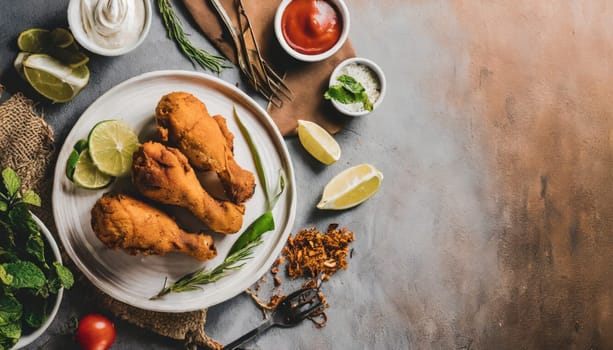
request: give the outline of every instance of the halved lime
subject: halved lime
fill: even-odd
[[[32,54],[23,61],[24,73],[27,80],[37,92],[55,102],[66,102],[72,99],[89,82],[89,70],[85,64],[75,68],[71,68],[63,64],[56,59],[46,54]]]
[[[70,31],[64,28],[54,28],[50,33],[50,38],[54,46],[62,48],[66,48],[74,42],[74,38]]]
[[[71,68],[76,68],[87,63],[89,61],[89,57],[71,46],[72,47],[64,48],[56,47],[49,50],[49,54],[53,57],[57,59],[62,63],[67,65]]]
[[[20,33],[17,40],[17,43],[20,50],[32,53],[39,53],[43,52],[49,48],[52,44],[51,33],[49,30],[38,28],[31,28]]]
[[[95,125],[91,131],[88,138],[89,152],[93,162],[99,170],[106,174],[113,176],[119,176],[127,174],[131,167],[133,154],[138,148],[140,144],[137,136],[129,125],[119,120],[105,120]]]
[[[106,187],[113,181],[113,177],[101,172],[94,164],[87,149],[79,154],[72,177],[73,182],[79,187],[87,189],[98,189]]]

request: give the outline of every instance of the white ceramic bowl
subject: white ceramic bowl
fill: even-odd
[[[291,56],[301,61],[312,62],[321,61],[330,57],[336,53],[343,45],[348,38],[350,26],[350,18],[349,11],[343,0],[327,0],[334,6],[335,6],[341,17],[343,26],[339,40],[328,50],[320,54],[310,55],[301,53],[293,49],[287,42],[283,34],[282,25],[282,19],[284,11],[292,0],[282,0],[276,11],[274,22],[274,30],[278,41],[283,49]]]
[[[130,1],[142,1],[144,5],[144,25],[137,40],[131,44],[117,48],[106,48],[98,44],[89,38],[84,29],[81,14],[81,4],[82,0],[70,0],[67,12],[67,18],[70,29],[76,41],[87,50],[94,53],[105,56],[117,56],[125,54],[137,48],[146,38],[150,29],[152,16],[152,9],[150,0],[127,0]]]
[[[351,64],[357,64],[362,65],[368,68],[373,72],[379,83],[379,97],[373,102],[373,110],[371,111],[366,110],[358,111],[353,111],[348,109],[347,105],[341,103],[333,99],[331,101],[335,108],[342,113],[349,116],[354,116],[354,117],[366,115],[377,109],[377,107],[381,104],[386,92],[386,78],[381,68],[374,62],[365,58],[354,57],[345,60],[338,64],[330,76],[329,85],[330,86],[338,84],[337,77],[341,75],[341,73],[345,67]]]
[[[25,347],[33,342],[44,333],[54,320],[58,312],[62,299],[64,289],[60,288],[55,298],[54,305],[42,326],[33,332],[23,336],[19,340],[12,349],[15,350]],[[50,232],[41,220],[33,214],[32,215],[33,219],[40,228],[42,233],[53,253],[55,261],[62,262],[61,255],[58,246]]]

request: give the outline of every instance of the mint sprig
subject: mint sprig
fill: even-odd
[[[49,250],[43,238],[39,227],[34,220],[28,208],[29,205],[41,206],[41,199],[33,190],[22,190],[22,181],[13,169],[7,168],[1,172],[2,180],[0,184],[0,349],[10,349],[23,334],[27,334],[41,326],[51,310],[52,305],[47,299],[58,292],[61,287],[70,288],[75,280],[68,269],[56,261],[51,264],[48,259]]]
[[[362,84],[349,75],[344,74],[337,77],[337,81],[341,84],[332,85],[324,94],[324,99],[329,100],[334,99],[340,103],[345,104],[362,103],[365,110],[372,111],[373,109],[373,105],[368,96]]]

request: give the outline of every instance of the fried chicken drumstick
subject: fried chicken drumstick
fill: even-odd
[[[212,197],[201,185],[186,157],[177,149],[155,142],[146,142],[134,153],[132,168],[132,181],[136,188],[147,198],[163,203],[179,206],[187,209],[215,232],[227,234],[239,231],[242,225],[244,210],[244,206],[227,201],[218,200]]]
[[[216,172],[225,190],[227,196],[235,203],[241,203],[251,198],[255,188],[255,178],[251,172],[242,168],[236,163],[233,153],[233,136],[227,127],[225,119],[221,116],[211,117],[204,103],[192,95],[184,92],[173,92],[162,97],[156,108],[156,117],[157,129],[163,142],[168,142],[181,151],[195,168],[203,170],[211,170]]]
[[[92,209],[91,225],[96,235],[105,246],[112,249],[122,249],[132,255],[142,254],[147,255],[164,255],[169,252],[180,252],[191,256],[200,261],[204,261],[215,257],[217,253],[212,237],[206,234],[189,233],[181,229],[172,218],[160,210],[134,198],[121,194],[106,194],[96,202]]]

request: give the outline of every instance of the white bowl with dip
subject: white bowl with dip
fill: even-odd
[[[361,102],[349,104],[343,104],[331,98],[331,102],[337,110],[346,115],[355,117],[366,115],[377,109],[384,97],[386,92],[386,78],[381,68],[374,62],[365,58],[354,57],[343,61],[335,68],[330,77],[329,86],[340,84],[337,79],[341,75],[348,75],[352,77],[364,87],[370,101],[373,105],[372,111],[366,110]]]
[[[130,52],[140,45],[145,39],[151,26],[152,8],[149,0],[70,0],[67,13],[67,18],[71,32],[79,44],[89,51],[104,56],[117,56]]]
[[[276,11],[274,21],[274,31],[280,46],[291,56],[301,61],[312,62],[321,61],[334,55],[344,44],[348,37],[350,26],[350,17],[348,8],[343,0],[282,0]],[[307,29],[306,23],[311,24]]]

